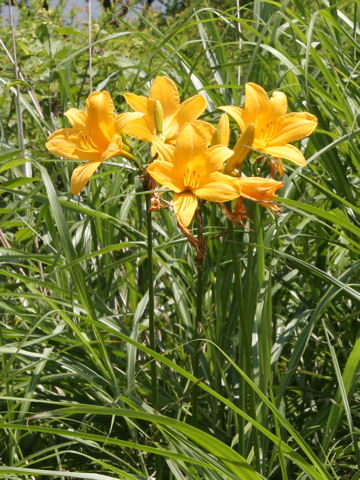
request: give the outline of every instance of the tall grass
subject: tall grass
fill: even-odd
[[[0,478],[163,479],[270,479],[359,479],[359,438],[359,255],[360,225],[359,188],[359,76],[358,7],[346,1],[276,2],[254,1],[237,8],[217,10],[211,2],[201,1],[172,19],[150,10],[123,17],[118,6],[93,23],[91,35],[85,27],[73,28],[60,10],[45,12],[35,0],[28,9],[21,10],[15,32],[19,72],[17,80],[9,56],[11,42],[10,27],[2,27],[1,121],[0,186],[0,319],[1,385]],[[184,98],[200,91],[209,101],[205,120],[216,122],[220,114],[216,107],[227,104],[241,105],[246,81],[258,82],[269,92],[280,89],[287,94],[291,111],[308,110],[319,118],[319,129],[300,145],[309,163],[301,170],[287,163],[280,203],[282,210],[276,218],[260,206],[249,206],[251,219],[245,227],[228,225],[216,205],[202,205],[207,252],[202,273],[199,301],[196,253],[176,225],[172,210],[152,212],[152,243],[148,244],[149,221],[144,190],[137,171],[124,159],[111,159],[100,169],[80,197],[68,194],[73,162],[54,158],[44,149],[47,133],[63,125],[63,112],[70,107],[83,107],[89,87],[89,37],[93,43],[91,69],[94,89],[110,90],[119,113],[126,108],[122,95],[126,90],[145,95],[155,75],[164,74],[175,80]],[[23,111],[25,149],[17,142],[17,100]],[[145,166],[150,157],[149,148],[132,141],[138,162]],[[148,327],[154,310],[155,336],[150,343]],[[33,177],[26,177],[21,166],[31,160]],[[154,400],[154,370],[158,389]]]

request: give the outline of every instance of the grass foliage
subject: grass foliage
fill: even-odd
[[[15,34],[20,77],[15,78],[9,25],[1,27],[0,122],[0,351],[1,355],[0,478],[17,479],[36,478],[218,480],[302,480],[359,479],[359,375],[360,371],[359,306],[360,206],[359,202],[360,58],[358,2],[320,0],[253,1],[220,11],[210,2],[200,1],[170,17],[150,9],[134,10],[130,16],[121,15],[120,4],[92,24],[92,72],[94,88],[110,90],[118,112],[125,111],[124,92],[147,93],[149,82],[161,73],[175,79],[183,98],[201,91],[210,104],[204,119],[216,123],[221,104],[241,105],[246,81],[256,82],[270,92],[279,88],[288,95],[290,111],[308,110],[319,118],[319,129],[300,145],[309,163],[301,170],[286,163],[285,185],[280,194],[281,213],[276,218],[259,206],[251,207],[252,222],[245,229],[228,225],[216,205],[203,205],[207,251],[204,266],[202,320],[196,324],[197,278],[193,249],[177,227],[172,210],[153,212],[153,255],[156,349],[149,349],[149,307],[147,239],[145,197],[136,170],[124,159],[112,159],[102,166],[80,197],[68,193],[73,162],[54,158],[44,148],[48,133],[64,125],[63,110],[83,106],[89,88],[87,25],[73,26],[71,14],[64,16],[62,4],[55,10],[42,9],[39,0],[20,10]],[[159,401],[153,409],[151,368],[156,361]],[[148,163],[149,147],[133,142],[139,162]],[[20,150],[18,98],[22,109],[25,150]],[[33,174],[24,175],[24,166],[30,162]],[[196,425],[192,402],[196,390]],[[193,356],[200,362],[194,372]]]

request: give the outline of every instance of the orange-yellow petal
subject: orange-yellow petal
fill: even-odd
[[[102,162],[100,161],[90,161],[75,168],[72,174],[71,181],[71,190],[74,195],[78,194],[85,186],[88,182],[90,178],[95,172]]]
[[[130,121],[124,125],[122,131],[130,136],[140,140],[151,142],[153,133],[150,129],[148,123],[144,117],[134,120]]]
[[[90,94],[86,100],[87,112],[87,125],[91,135],[99,147],[106,148],[107,144],[111,141],[115,132],[114,119],[114,108],[112,99],[110,95],[107,91],[97,91]]]
[[[64,129],[59,129],[52,133],[47,139],[46,148],[55,155],[69,159],[82,161],[87,160],[100,160],[101,152],[93,145],[87,145],[84,141],[82,132],[80,130],[73,128],[66,128]]]
[[[205,121],[201,120],[196,120],[192,122],[191,121],[191,125],[195,127],[198,132],[202,135],[207,145],[211,145],[213,136],[214,135],[216,131],[215,127],[211,124]]]
[[[226,175],[219,172],[214,172],[208,175],[207,180],[201,187],[194,190],[194,193],[199,197],[206,200],[217,202],[222,202],[232,200],[240,196],[241,192],[241,186],[240,188],[239,178]]]
[[[180,102],[178,90],[174,82],[169,78],[165,76],[157,76],[151,85],[149,95],[152,99],[160,101],[163,111],[164,117],[171,116],[176,110],[179,106]]]
[[[275,132],[274,133],[267,146],[280,145],[284,145],[291,142],[299,140],[308,136],[314,131],[318,123],[317,118],[312,114],[305,112],[292,112],[294,113],[289,113],[278,118]]]
[[[222,114],[219,120],[217,129],[218,133],[218,143],[227,147],[229,145],[230,133],[230,127],[228,115],[224,113],[225,114]]]
[[[262,114],[268,110],[269,105],[269,101],[268,96],[265,90],[259,85],[250,82],[245,85],[245,95],[244,114],[248,118],[244,119],[246,124],[250,121],[255,121],[257,116]]]
[[[181,193],[175,193],[173,200],[174,212],[180,224],[181,224],[185,227],[188,227],[192,220],[198,204],[197,197],[193,193],[189,192],[183,192]]]
[[[164,143],[163,140],[156,136],[153,136],[152,141],[155,152],[157,152],[162,160],[172,163],[173,160],[175,147],[173,145],[167,144]]]
[[[269,102],[270,102],[270,110],[269,115],[274,119],[280,116],[285,114],[287,110],[287,98],[285,94],[285,93],[278,91],[274,91],[272,95]]]
[[[223,145],[218,144],[218,145],[211,146],[208,150],[208,167],[209,171],[218,171],[222,170],[224,166],[224,162],[230,158],[234,153],[232,150]]]
[[[180,106],[176,112],[171,119],[166,131],[166,136],[169,141],[175,139],[179,134],[182,128],[188,123],[190,123],[197,119],[204,111],[206,109],[207,103],[204,97],[200,93],[184,101]]]
[[[138,139],[151,142],[151,137],[155,132],[155,128],[154,109],[155,101],[154,99],[141,96],[130,93],[126,93],[124,96],[127,103],[136,111],[145,114],[144,117],[140,118],[136,121],[127,123],[124,129],[124,132]]]
[[[115,125],[115,129],[116,133],[120,134],[123,130],[127,123],[138,119],[143,117],[145,113],[137,112],[125,112],[115,117],[114,121]]]
[[[160,160],[155,160],[148,166],[147,171],[157,182],[175,192],[178,193],[182,192],[184,190],[183,177],[180,176],[179,173],[175,167],[171,162]]]
[[[182,129],[181,133],[177,139],[173,162],[180,170],[191,163],[194,166],[199,164],[199,161],[202,165],[207,159],[206,154],[207,148],[207,144],[200,130],[193,124],[188,124]]]
[[[219,107],[219,109],[225,112],[233,118],[236,122],[240,131],[244,131],[244,130],[246,126],[243,119],[243,109],[239,107],[230,105],[228,106],[223,106]]]
[[[85,112],[77,109],[76,108],[72,108],[68,110],[63,114],[68,118],[73,128],[86,128],[86,124],[87,116]]]
[[[101,161],[104,161],[108,159],[113,157],[120,156],[122,153],[122,141],[121,137],[117,134],[115,134],[113,138],[113,142],[110,143],[107,148],[102,154],[101,157]]]
[[[289,160],[294,163],[298,165],[306,165],[306,161],[304,156],[300,150],[296,147],[292,145],[288,144],[283,146],[274,146],[263,148],[263,152],[273,156],[283,158]]]
[[[275,196],[276,196],[275,192],[283,186],[283,182],[280,182],[273,179],[265,179],[261,177],[241,177],[239,179],[241,191],[241,196],[249,199],[255,201],[263,201],[267,202],[272,201]]]
[[[147,97],[138,95],[131,93],[125,93],[124,95],[125,99],[129,106],[134,110],[138,112],[145,113],[147,113],[148,109],[148,104],[149,100]]]

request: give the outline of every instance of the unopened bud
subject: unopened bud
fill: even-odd
[[[250,122],[246,129],[240,136],[237,140],[234,150],[234,154],[227,162],[224,171],[224,173],[230,174],[234,169],[240,169],[244,160],[251,150],[255,135],[255,127],[253,122]]]
[[[154,111],[156,134],[158,135],[162,134],[163,130],[163,110],[161,102],[159,100],[155,100]]]

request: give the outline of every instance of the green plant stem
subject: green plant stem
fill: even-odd
[[[149,299],[148,303],[149,317],[149,326],[150,348],[156,352],[155,332],[154,309],[154,286],[153,263],[153,248],[152,243],[153,239],[152,234],[152,213],[150,209],[151,205],[150,195],[146,194],[146,216],[147,238],[147,246],[148,268],[147,275],[148,273],[148,285]],[[155,360],[151,362],[151,366],[152,405],[155,410],[159,408],[158,400],[157,366]],[[147,188],[145,184],[143,188]]]

